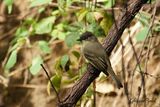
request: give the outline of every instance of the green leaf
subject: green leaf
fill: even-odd
[[[80,53],[77,51],[72,51],[72,53],[78,60],[80,57]]]
[[[56,17],[54,16],[50,16],[52,17],[48,17],[44,19],[42,19],[39,23],[35,24],[35,28],[34,26],[35,32],[37,34],[41,34],[50,33],[52,30],[53,23],[55,22]]]
[[[32,75],[36,75],[40,70],[41,69],[41,65],[39,65],[43,63],[43,59],[40,57],[42,56],[38,56],[36,57],[32,60],[32,64],[30,68],[29,69]]]
[[[100,23],[101,28],[104,30],[106,36],[107,34],[108,36],[108,32],[113,24],[114,21],[113,20],[112,16],[109,14],[105,12],[102,12],[103,16],[103,18]]]
[[[158,25],[153,26],[154,31],[159,32],[160,32],[160,24],[156,24]]]
[[[62,81],[63,85],[69,85],[73,83],[77,80],[78,80],[79,76],[80,75],[77,75],[69,79],[66,79]],[[73,72],[72,71],[72,73],[73,73]]]
[[[8,7],[8,13],[10,14],[12,11],[13,0],[4,0],[4,2]]]
[[[61,75],[62,71],[61,73],[62,69],[61,62],[61,58],[57,59],[59,60],[55,60],[54,69],[55,69],[57,74],[60,75]]]
[[[24,21],[24,25],[29,25],[29,26],[36,23],[36,20],[35,19],[31,17],[27,17]]]
[[[30,3],[30,7],[34,7],[46,4],[48,4],[53,0],[32,0],[31,5]]]
[[[85,72],[86,72],[87,68],[87,64],[83,63],[85,64],[82,64],[82,66],[79,70],[78,72],[80,76],[81,75]]]
[[[88,9],[84,8],[82,9],[77,13],[78,21],[82,21],[85,17],[88,12],[89,12]]]
[[[141,13],[136,15],[136,18],[143,24],[141,25],[148,26],[149,26],[150,18],[151,20],[151,15],[146,12],[141,12]]]
[[[91,23],[95,23],[96,21],[94,15],[94,13],[93,12],[89,12],[86,14],[86,18],[87,22]]]
[[[51,37],[52,35],[53,39],[59,38],[58,39],[62,40],[66,40],[65,39],[66,34],[56,29],[55,29],[51,32]]]
[[[91,97],[93,94],[93,90],[91,86],[90,86],[86,92],[85,95],[87,98],[91,98]]]
[[[7,62],[5,66],[5,69],[8,70],[10,69],[16,64],[17,60],[17,50],[13,50],[15,51],[11,51],[13,52],[11,53]]]
[[[4,0],[4,2],[8,7],[8,5],[12,5],[13,4],[13,0]]]
[[[107,8],[110,8],[114,6],[115,4],[115,0],[107,0],[105,4],[106,9]]]
[[[54,75],[51,79],[52,82],[57,91],[60,89],[62,77],[61,75],[56,75],[58,74]],[[47,91],[50,96],[50,94],[51,84],[49,80],[47,87]]]
[[[71,47],[77,43],[78,43],[77,40],[79,38],[79,34],[76,32],[71,32],[73,33],[69,33],[66,37],[65,39],[65,43],[66,43],[68,47]]]
[[[60,87],[62,76],[60,75],[54,75],[51,79],[52,82],[56,89],[59,89]]]
[[[139,41],[144,41],[148,34],[149,28],[150,27],[144,27],[136,36],[136,40]]]
[[[45,7],[41,7],[40,9],[39,7],[38,13],[41,13],[45,11]]]
[[[29,33],[28,29],[23,26],[21,27],[19,27],[16,31],[15,36],[20,37],[25,37],[29,35]]]
[[[73,24],[69,25],[65,25],[64,28],[65,31],[69,31],[67,32],[68,34],[66,35],[71,34],[72,34],[72,33],[76,35],[78,35],[82,33],[82,31],[86,31],[85,27],[86,28],[85,22],[84,24],[81,20],[81,22],[74,22]]]
[[[58,24],[55,26],[54,27],[53,32],[52,30],[51,35],[53,38],[54,39],[59,38],[57,39],[64,40],[65,39],[66,33],[64,31],[64,23],[63,22],[59,24]]]
[[[96,23],[93,23],[88,26],[87,27],[87,31],[91,31],[94,35],[95,33],[95,36],[104,36],[105,35],[104,31],[101,26]]]
[[[66,6],[66,0],[57,0],[58,4],[58,8],[60,12],[64,15],[67,13],[65,12]]]
[[[52,52],[51,51],[51,50],[47,42],[45,41],[39,41],[38,43],[40,48],[43,52],[47,54]]]
[[[12,5],[9,5],[8,8],[8,14],[11,14],[12,10]]]
[[[10,49],[10,51],[12,51],[18,48],[22,48],[20,47],[23,46],[26,42],[26,38],[24,37],[19,37],[21,38],[16,38],[13,42],[12,40],[13,44],[15,41],[15,43]]]
[[[51,14],[53,16],[55,16],[59,14],[59,10],[53,10]]]
[[[64,57],[63,55],[60,62],[63,69],[64,69],[66,65],[69,60],[69,56],[68,55],[64,55]]]

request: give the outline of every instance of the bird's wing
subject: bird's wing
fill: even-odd
[[[108,71],[106,69],[107,65],[104,59],[91,53],[88,53],[84,52],[84,55],[87,60],[97,69],[103,71]]]

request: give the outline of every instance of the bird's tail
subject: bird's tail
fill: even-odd
[[[112,68],[110,63],[106,65],[108,65],[107,73],[108,72],[111,76],[113,80],[114,80],[116,84],[119,89],[123,87],[122,83],[121,82],[114,72]]]

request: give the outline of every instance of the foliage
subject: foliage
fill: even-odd
[[[39,6],[50,3],[52,0],[33,0],[30,5],[30,7],[34,7]]]
[[[11,14],[12,10],[13,0],[4,0],[4,3],[7,5],[8,9],[8,13]]]
[[[8,60],[5,66],[5,69],[8,70],[14,66],[17,60],[17,50],[13,50],[15,51],[12,51],[11,55],[10,55]]]
[[[40,63],[41,65],[43,62],[42,58],[39,56],[38,56],[34,58],[33,57],[32,64],[29,69],[31,73],[31,74],[35,75],[40,71],[41,67]]]
[[[136,36],[137,41],[144,41],[147,36],[149,32],[149,28],[148,27],[144,27]]]

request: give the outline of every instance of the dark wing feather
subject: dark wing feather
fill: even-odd
[[[98,57],[93,54],[89,53],[89,54],[84,52],[84,55],[87,60],[97,69],[104,72],[107,76],[108,74],[106,68],[107,68],[107,64],[106,64],[105,60],[100,57]]]

